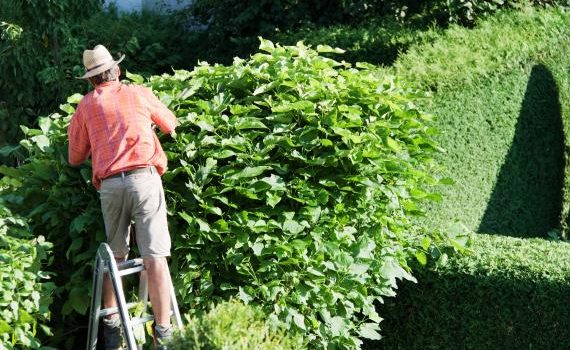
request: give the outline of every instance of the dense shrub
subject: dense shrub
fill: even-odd
[[[265,318],[264,313],[260,310],[237,301],[231,301],[218,304],[206,313],[188,319],[182,332],[175,335],[172,341],[168,344],[168,348],[174,350],[222,350],[226,349],[239,350],[248,350],[252,349],[263,350],[291,350],[304,348],[302,341],[299,337],[288,335],[282,330],[272,328]]]
[[[392,18],[383,18],[379,20],[368,21],[358,25],[352,25],[340,24],[323,27],[319,26],[306,26],[300,29],[277,33],[273,34],[273,40],[286,45],[292,45],[299,41],[315,46],[324,43],[330,46],[343,48],[345,52],[341,58],[350,63],[363,62],[388,66],[393,64],[396,59],[410,47],[424,41],[436,35],[436,30],[413,26],[398,21]]]
[[[568,0],[391,0],[376,0],[372,1],[350,0],[321,1],[317,0],[281,0],[277,1],[195,0],[189,8],[188,15],[207,29],[193,34],[192,42],[198,53],[197,57],[201,59],[216,62],[230,63],[234,56],[244,57],[255,50],[258,35],[283,43],[292,43],[288,36],[295,38],[305,35],[315,38],[311,31],[321,32],[334,31],[362,32],[367,23],[374,22],[381,23],[381,27],[396,20],[405,25],[409,31],[422,30],[432,27],[446,27],[454,22],[465,26],[472,26],[478,21],[503,9],[521,9],[531,6],[568,6]],[[373,56],[362,61],[389,63],[394,60],[390,56],[397,55],[400,45],[394,46],[393,38],[373,34],[373,48],[389,49],[389,61],[381,61]],[[356,43],[367,42],[368,38],[356,38]],[[328,41],[309,41],[318,44],[333,44]],[[352,48],[354,44],[350,43],[342,48]],[[391,24],[385,28],[390,31]]]
[[[567,349],[568,345],[564,340],[570,338],[570,311],[564,305],[570,290],[570,280],[568,273],[570,266],[570,256],[566,242],[551,242],[540,239],[523,239],[479,234],[473,238],[472,254],[450,258],[448,266],[418,271],[418,284],[403,283],[396,298],[388,300],[378,310],[386,317],[382,324],[386,335],[382,340],[366,347],[370,349],[431,349],[435,350],[478,349],[508,350],[513,349],[544,349],[557,350]]]
[[[40,336],[52,335],[47,325],[50,317],[49,307],[54,286],[51,282],[47,281],[48,277],[43,271],[46,267],[51,246],[42,236],[33,237],[28,230],[24,220],[14,215],[0,202],[0,349],[14,349],[29,348],[36,349],[40,347]]]
[[[172,265],[182,306],[191,310],[205,309],[213,300],[235,296],[246,302],[260,304],[272,321],[284,324],[288,330],[304,332],[315,346],[359,347],[359,337],[377,338],[379,317],[374,310],[374,301],[393,293],[398,278],[413,279],[406,264],[410,258],[425,262],[428,255],[442,258],[447,238],[436,232],[427,232],[411,223],[410,217],[421,214],[417,204],[422,200],[439,200],[429,187],[438,183],[430,156],[437,147],[431,140],[432,129],[426,124],[430,117],[417,110],[411,102],[419,96],[398,86],[390,76],[383,75],[365,64],[354,68],[320,56],[306,46],[280,47],[263,40],[262,51],[246,61],[237,59],[232,66],[201,65],[191,72],[177,70],[174,76],[153,77],[148,84],[177,115],[180,123],[176,139],[163,138],[163,146],[170,159],[170,171],[164,175],[174,248]],[[28,137],[20,144],[31,153],[22,166],[3,170],[5,183],[12,183],[12,190],[2,193],[16,209],[31,220],[33,232],[49,232],[49,238],[66,251],[55,254],[62,259],[58,267],[64,277],[69,296],[62,313],[86,312],[90,261],[94,255],[95,242],[103,239],[100,211],[94,190],[89,187],[89,167],[78,170],[67,167],[65,128],[74,109],[70,104],[61,107],[67,115],[40,119],[40,130],[26,129]],[[143,83],[142,77],[131,75],[132,80]],[[320,52],[335,51],[328,47],[319,47]]]

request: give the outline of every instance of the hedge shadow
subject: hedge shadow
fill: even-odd
[[[533,237],[543,236],[550,230],[558,226],[563,203],[564,163],[564,136],[558,87],[550,70],[545,65],[535,65],[531,72],[515,131],[513,142],[502,166],[483,217],[478,228],[479,232],[512,236]]]
[[[385,319],[381,324],[383,340],[366,343],[365,350],[381,349],[386,350],[422,350],[537,349],[561,350],[569,348],[566,340],[570,338],[570,309],[561,305],[560,301],[565,299],[570,292],[570,284],[566,281],[538,280],[462,274],[451,275],[447,274],[439,275],[435,272],[428,272],[420,276],[417,284],[409,282],[403,283],[397,297],[387,299],[384,304],[379,306],[379,312]]]

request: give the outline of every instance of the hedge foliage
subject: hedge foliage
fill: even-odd
[[[459,24],[465,26],[472,26],[479,21],[504,9],[520,9],[531,6],[543,7],[552,6],[568,6],[568,0],[394,0],[334,0],[330,1],[310,0],[244,1],[232,0],[195,0],[187,12],[195,20],[203,24],[203,30],[194,34],[192,40],[201,60],[229,63],[234,56],[244,57],[255,51],[258,35],[283,43],[291,44],[290,36],[296,38],[304,34],[314,38],[315,34],[322,37],[328,37],[327,31],[348,31],[362,33],[368,32],[365,23],[378,22],[383,29],[380,33],[371,34],[371,38],[352,36],[355,42],[340,47],[348,49],[353,48],[355,43],[371,44],[376,49],[380,49],[385,52],[372,52],[361,61],[391,63],[394,55],[398,55],[398,50],[405,49],[406,41],[394,43],[393,38],[383,36],[384,29],[390,30],[394,21],[401,23],[409,31],[423,30],[433,27],[445,28],[450,24]],[[315,44],[334,44],[329,41],[320,41]],[[396,37],[400,37],[402,33],[396,33]],[[362,52],[359,48],[355,48],[357,52]],[[386,58],[390,61],[379,61]]]
[[[206,313],[191,317],[186,320],[184,329],[173,337],[172,341],[168,344],[168,348],[174,350],[222,350],[226,349],[239,350],[248,350],[252,349],[263,350],[293,350],[306,348],[301,338],[292,336],[277,328],[272,327],[266,319],[266,315],[259,309],[235,300],[231,300],[217,305]]]
[[[0,201],[0,349],[18,349],[25,348],[38,349],[41,344],[39,338],[43,336],[48,336],[52,334],[48,324],[50,317],[49,307],[51,303],[54,284],[48,281],[49,275],[44,272],[50,259],[48,258],[52,245],[44,240],[43,236],[32,237],[24,220],[14,215]]]
[[[453,257],[447,266],[418,272],[418,284],[403,283],[397,297],[387,301],[378,309],[385,317],[382,326],[386,336],[379,342],[369,345],[368,349],[376,349],[378,345],[383,349],[435,349],[439,350],[464,349],[543,349],[558,350],[567,349],[568,345],[566,341],[570,336],[570,311],[564,305],[570,290],[570,280],[568,273],[570,266],[570,253],[566,242],[553,242],[541,239],[527,239],[480,234],[474,236],[471,255]]]
[[[453,26],[438,39],[415,47],[395,63],[394,71],[408,81],[413,81],[423,89],[433,90],[433,99],[420,107],[438,116],[435,122],[441,133],[435,136],[438,142],[447,152],[436,157],[446,169],[445,173],[454,178],[455,184],[442,189],[446,201],[434,204],[428,211],[427,224],[438,226],[454,217],[474,231],[521,236],[545,236],[550,230],[562,228],[565,233],[568,208],[567,150],[568,82],[564,56],[570,50],[564,38],[568,36],[570,17],[566,12],[554,9],[505,13],[483,22],[472,30]]]
[[[315,347],[358,347],[363,338],[378,338],[378,317],[373,302],[393,293],[397,278],[413,279],[406,264],[411,258],[425,263],[429,257],[444,258],[448,244],[460,250],[463,242],[462,231],[451,239],[436,231],[427,231],[411,222],[410,217],[420,215],[419,202],[440,199],[430,188],[449,181],[432,175],[437,168],[430,158],[438,146],[431,141],[433,129],[428,126],[430,117],[416,109],[412,101],[421,96],[398,86],[392,78],[364,64],[353,67],[324,57],[302,44],[285,48],[262,40],[261,52],[246,60],[236,59],[232,66],[202,64],[194,70],[154,77],[147,83],[177,115],[180,123],[175,139],[163,138],[163,146],[170,160],[170,171],[163,176],[169,204],[171,231],[175,247],[172,264],[181,304],[189,310],[205,309],[213,300],[235,298],[260,305],[274,323],[283,324],[289,332],[302,332]],[[91,260],[97,243],[103,238],[99,204],[89,182],[89,168],[74,169],[67,166],[65,128],[80,96],[72,96],[62,108],[65,114],[40,119],[40,129],[24,129],[27,136],[20,144],[30,155],[19,168],[0,168],[12,190],[2,193],[12,206],[28,218],[35,233],[47,231],[58,249],[60,282],[66,281],[62,314],[86,312]],[[319,52],[339,51],[322,45]],[[129,75],[136,82],[143,83],[141,76]]]
[[[436,156],[454,177],[456,184],[442,189],[447,202],[437,203],[428,209],[427,222],[438,225],[455,216],[475,231],[484,232],[475,236],[470,255],[451,259],[448,266],[422,270],[417,287],[404,283],[397,297],[379,308],[379,312],[387,316],[383,324],[387,336],[379,342],[367,344],[371,349],[377,346],[387,349],[565,349],[570,316],[562,305],[569,291],[568,256],[566,243],[529,238],[524,239],[500,236],[538,237],[557,236],[556,227],[567,231],[568,189],[567,165],[569,84],[566,60],[570,47],[566,40],[570,16],[565,12],[553,9],[518,13],[505,13],[483,22],[472,30],[454,27],[433,42],[415,47],[397,61],[395,66],[400,75],[433,92],[433,101],[422,107],[439,116],[435,123],[443,131],[435,137],[448,153]]]

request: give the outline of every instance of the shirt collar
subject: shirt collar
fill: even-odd
[[[102,88],[108,86],[114,86],[122,84],[118,81],[108,81],[110,82],[105,82],[98,85],[97,86],[96,88]]]

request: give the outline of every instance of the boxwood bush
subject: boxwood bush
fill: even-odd
[[[568,200],[568,107],[569,103],[567,69],[564,56],[570,49],[564,38],[570,34],[567,24],[570,20],[568,13],[559,9],[507,12],[486,20],[471,30],[457,26],[451,28],[436,39],[412,48],[395,63],[393,71],[407,81],[412,81],[424,90],[431,90],[434,97],[425,104],[420,101],[421,108],[438,116],[435,122],[440,133],[434,137],[447,152],[435,156],[446,167],[444,173],[453,174],[455,184],[441,189],[447,201],[433,204],[428,210],[427,223],[436,227],[446,223],[450,218],[457,218],[474,231],[521,236],[545,236],[551,230],[561,228],[563,232],[567,232]]]
[[[464,349],[543,349],[560,350],[568,348],[565,340],[570,336],[570,311],[564,305],[570,290],[570,279],[567,272],[570,267],[570,256],[566,242],[553,242],[541,239],[527,239],[479,234],[474,237],[471,254],[452,258],[447,266],[436,269],[423,269],[418,272],[418,285],[404,283],[401,287],[397,298],[388,301],[378,310],[386,317],[382,324],[387,337],[364,348],[393,350],[400,349],[435,349],[439,350]]]
[[[259,304],[271,321],[282,325],[290,332],[301,332],[314,347],[359,348],[362,338],[378,338],[380,316],[375,311],[374,302],[394,293],[397,279],[413,280],[407,263],[411,258],[425,263],[429,256],[443,258],[448,245],[461,249],[463,236],[450,239],[439,232],[426,230],[412,223],[410,217],[421,214],[420,201],[442,199],[430,189],[450,179],[438,179],[431,155],[439,148],[432,140],[433,129],[429,125],[430,116],[415,108],[413,100],[424,97],[398,85],[393,78],[363,63],[353,67],[318,54],[341,51],[323,45],[314,50],[303,45],[284,47],[262,40],[259,52],[247,60],[237,58],[231,66],[201,64],[192,71],[153,77],[147,83],[177,115],[180,124],[175,137],[163,136],[162,141],[170,161],[170,170],[163,176],[167,197],[174,251],[171,264],[183,309],[198,310],[208,307],[212,301],[236,297],[247,303]],[[20,143],[30,156],[19,168],[0,168],[11,188],[2,194],[14,208],[28,217],[35,233],[47,231],[58,247],[59,267],[70,266],[60,273],[68,295],[61,314],[86,313],[90,264],[97,243],[103,237],[99,205],[89,182],[90,168],[72,169],[66,163],[66,126],[80,96],[74,96],[62,108],[65,114],[40,119],[40,129],[24,129],[28,137]],[[129,75],[135,83],[145,83],[141,76]]]
[[[168,345],[169,350],[222,350],[226,349],[239,350],[248,350],[252,349],[263,350],[290,350],[306,348],[300,337],[295,337],[269,324],[262,310],[235,300],[220,303],[206,312],[187,319],[185,328],[176,334]]]

